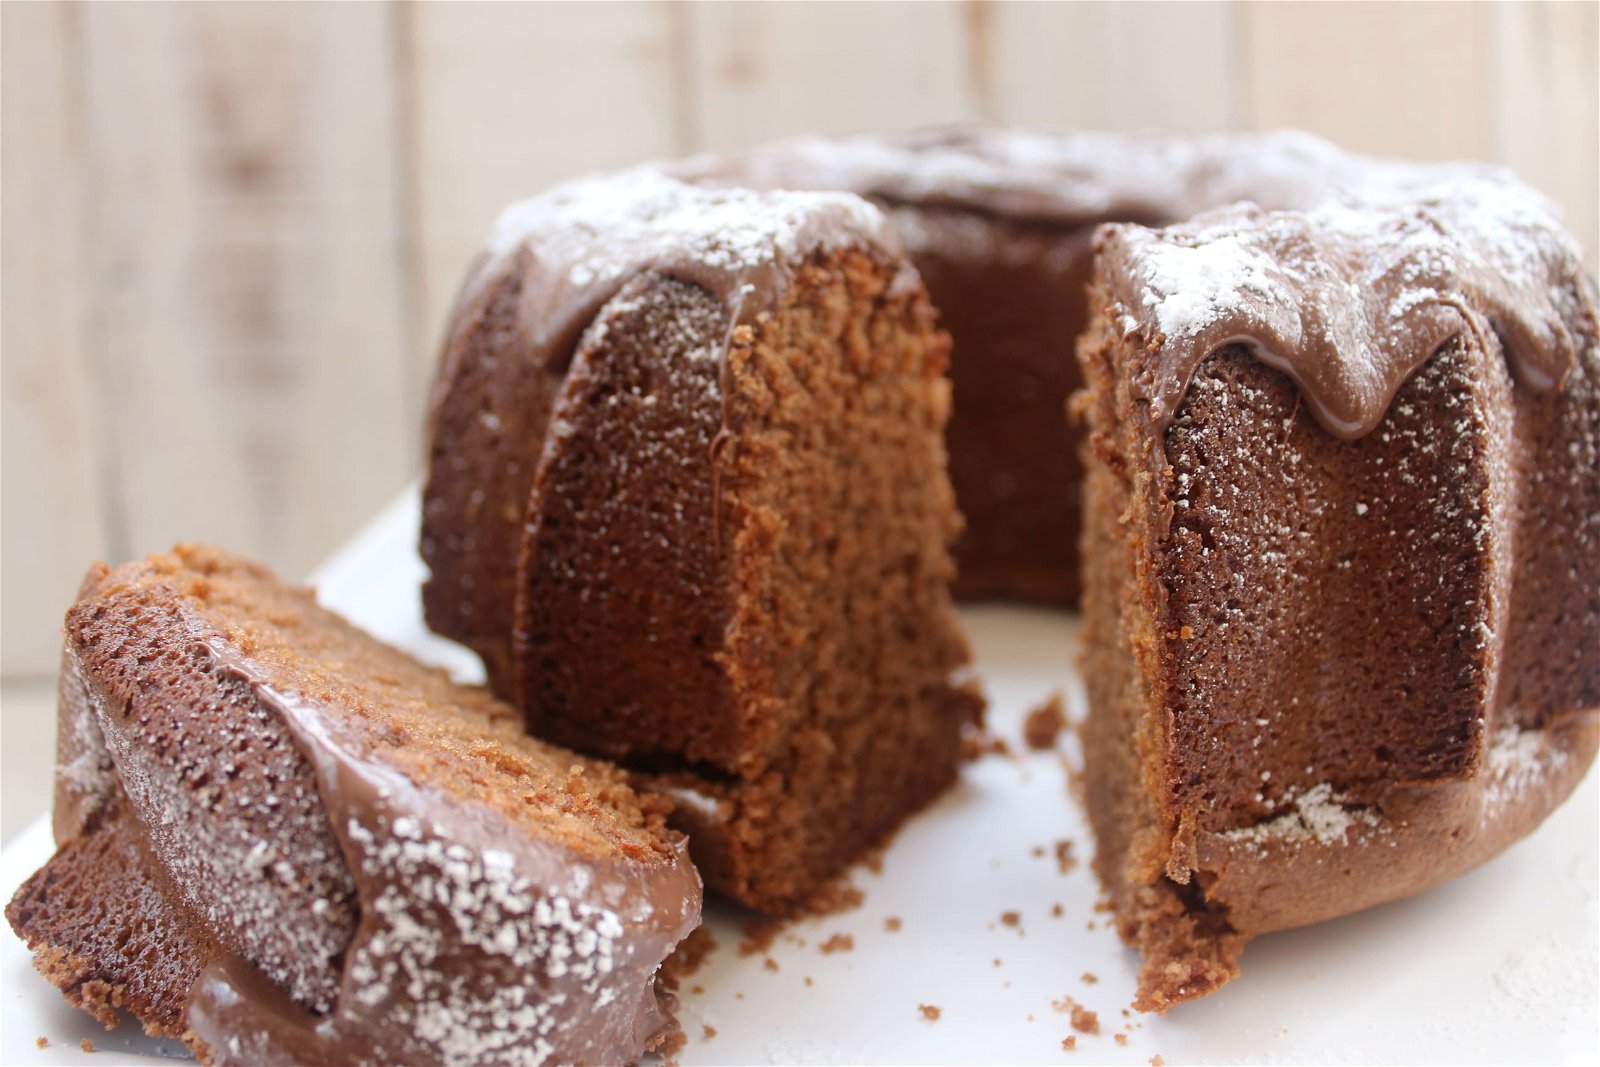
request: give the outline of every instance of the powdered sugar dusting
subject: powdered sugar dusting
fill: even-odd
[[[1544,731],[1520,729],[1509,723],[1497,731],[1486,753],[1483,775],[1483,807],[1486,817],[1491,817],[1520,800],[1531,790],[1540,786],[1565,766],[1570,757],[1567,749],[1551,744]]]
[[[1360,827],[1378,827],[1380,819],[1370,810],[1352,806],[1327,783],[1320,783],[1293,796],[1288,810],[1269,820],[1252,826],[1227,832],[1223,836],[1236,841],[1260,841],[1266,839],[1289,841],[1313,840],[1321,844],[1344,843],[1351,830]]]
[[[1250,204],[1221,209],[1164,230],[1118,225],[1110,237],[1116,283],[1136,329],[1146,329],[1165,354],[1150,376],[1151,416],[1160,423],[1171,417],[1198,363],[1221,346],[1240,343],[1294,378],[1319,421],[1338,436],[1355,437],[1373,430],[1401,383],[1449,339],[1465,334],[1484,347],[1503,347],[1520,381],[1540,390],[1556,385],[1572,365],[1592,311],[1593,289],[1583,274],[1580,252],[1542,196],[1502,172],[1470,166],[1405,167],[1388,164],[1306,210],[1268,212]]]
[[[276,718],[258,704],[243,687],[223,679],[203,730],[175,716],[160,715],[167,702],[158,700],[124,708],[85,676],[85,685],[119,781],[180,897],[214,930],[223,932],[223,941],[298,1002],[321,1012],[331,1009],[340,980],[336,960],[352,937],[354,887],[303,759]]]
[[[505,257],[527,246],[542,260],[563,263],[566,282],[575,289],[616,282],[622,274],[635,272],[641,262],[692,262],[711,272],[749,271],[775,261],[793,264],[840,232],[870,244],[896,247],[895,239],[878,210],[856,196],[840,193],[703,190],[679,181],[652,167],[642,167],[562,185],[546,194],[509,205],[496,222],[488,246],[491,256]],[[821,218],[828,219],[828,228],[817,226]]]
[[[63,656],[59,686],[58,745],[58,763],[55,771],[56,791],[53,819],[57,840],[64,840],[80,832],[89,819],[117,792],[118,784],[114,764],[97,721],[95,707],[79,656],[69,643]]]
[[[448,1062],[479,1062],[517,1047],[542,1063],[556,1051],[557,1032],[577,1012],[566,1006],[567,994],[545,995],[543,986],[571,976],[586,999],[602,1004],[616,1000],[623,991],[605,984],[619,959],[629,954],[617,912],[570,897],[530,879],[510,851],[468,848],[440,824],[425,825],[415,816],[379,817],[371,828],[351,818],[345,836],[358,850],[365,883],[381,887],[366,905],[382,924],[353,946],[346,969],[354,1003],[340,1006],[349,1026],[371,1026],[368,1012],[379,1012],[384,1025],[405,1025]],[[395,781],[392,796],[402,796],[410,787]],[[484,959],[464,967],[463,954]]]

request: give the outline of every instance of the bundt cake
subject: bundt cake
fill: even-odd
[[[44,973],[73,1002],[112,1026],[123,1008],[154,1034],[180,1039],[204,1062],[246,1064],[545,1062],[617,1063],[635,1059],[676,1029],[655,985],[658,965],[699,922],[701,887],[678,835],[663,828],[660,799],[636,795],[615,769],[526,737],[516,711],[369,638],[257,566],[208,548],[185,546],[136,564],[91,570],[69,615],[62,674],[55,856],[17,892],[6,915]]]
[[[1080,344],[1086,385],[1085,674],[1092,712],[1083,732],[1088,805],[1098,844],[1097,864],[1124,935],[1145,955],[1137,1006],[1156,1010],[1211,991],[1236,973],[1239,950],[1251,935],[1332,917],[1423,890],[1482,862],[1534,828],[1581,780],[1595,756],[1600,692],[1600,374],[1595,291],[1574,247],[1532,192],[1495,173],[1454,169],[1410,188],[1358,186],[1302,213],[1233,206],[1163,229],[1114,224],[1098,232],[1090,325]]]
[[[924,290],[878,211],[853,195],[701,190],[647,168],[575,183],[510,208],[458,301],[433,402],[421,550],[432,574],[423,591],[428,624],[480,652],[494,690],[520,704],[534,735],[621,762],[676,798],[696,863],[708,885],[753,908],[780,914],[810,905],[831,877],[955,779],[963,730],[982,705],[957,676],[969,656],[948,593],[954,570],[948,548],[959,522],[945,468],[948,338],[938,330]]]
[[[971,702],[954,676],[966,656],[943,596],[951,515],[937,438],[944,423],[943,340],[928,320],[919,273],[954,340],[948,462],[965,524],[958,590],[1071,604],[1087,579],[1085,781],[1101,871],[1125,935],[1146,954],[1140,1006],[1157,1010],[1226,981],[1246,938],[1414,892],[1478,862],[1536,825],[1593,761],[1600,674],[1600,402],[1595,395],[1595,288],[1543,200],[1496,169],[1365,160],[1298,133],[1170,139],[965,130],[787,143],[582,182],[511,210],[458,303],[434,400],[423,534],[429,624],[483,652],[495,688],[522,706],[535,733],[624,763],[677,791],[707,884],[755,907],[782,912],[948,780]]]

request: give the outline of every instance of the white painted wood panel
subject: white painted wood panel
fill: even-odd
[[[417,375],[430,377],[448,305],[501,207],[574,175],[675,153],[681,147],[672,67],[673,9],[665,2],[590,4],[422,3],[405,7],[404,52],[411,104],[410,148],[414,187],[415,266],[419,281]]]
[[[1490,10],[1491,64],[1490,118],[1495,157],[1557,200],[1563,209],[1568,225],[1584,244],[1592,268],[1600,255],[1600,46],[1600,3],[1526,3],[1496,5]]]
[[[691,134],[696,147],[723,149],[747,146],[771,138],[804,133],[842,133],[980,118],[980,95],[970,42],[971,6],[952,2],[914,4],[868,1],[836,4],[774,3],[722,3],[683,5],[688,21],[684,56],[691,92]]]
[[[374,5],[251,4],[89,5],[79,10],[83,30],[90,284],[82,295],[95,383],[94,411],[113,442],[102,477],[110,492],[114,548],[119,556],[141,555],[181,539],[210,540],[265,559],[292,575],[302,574],[401,485],[417,466],[413,434],[402,424],[405,350],[396,241],[395,126],[387,9]]]
[[[1389,1],[1369,3],[1252,3],[1241,5],[1245,122],[1256,128],[1294,127],[1312,130],[1356,151],[1423,159],[1484,158],[1491,152],[1489,60],[1486,5],[1459,2],[1415,3]]]
[[[1239,121],[1241,83],[1236,60],[1237,23],[1234,5],[1220,2],[1101,4],[1006,2],[985,7],[987,63],[994,119],[1004,123],[1101,129],[1203,132],[1233,128]]]
[[[4,4],[0,9],[0,123],[3,132],[3,180],[0,184],[0,271],[4,298],[0,316],[0,382],[4,500],[0,515],[0,600],[3,604],[0,665],[7,676],[51,670],[60,652],[60,620],[88,563],[107,552],[105,515],[96,453],[103,443],[89,405],[83,305],[81,128],[72,85],[79,65],[71,9],[63,6]]]

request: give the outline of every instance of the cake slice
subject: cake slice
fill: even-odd
[[[959,529],[942,438],[949,412],[948,347],[922,285],[878,211],[854,195],[700,190],[647,168],[570,184],[507,210],[457,304],[434,398],[421,547],[432,574],[423,592],[428,625],[482,653],[493,688],[522,707],[532,733],[644,772],[675,796],[695,861],[710,887],[763,912],[790,913],[810,905],[835,875],[955,780],[963,731],[981,705],[958,675],[969,657],[950,602],[951,542]]]
[[[1425,889],[1480,863],[1535,827],[1579,782],[1595,755],[1600,672],[1600,376],[1594,283],[1539,198],[1509,179],[1480,171],[1406,194],[1357,192],[1304,213],[1231,208],[1159,231],[1125,224],[1100,230],[1090,325],[1078,349],[1088,387],[1076,403],[1087,420],[1084,667],[1092,711],[1084,729],[1087,799],[1098,843],[1097,864],[1124,936],[1144,953],[1138,1007],[1156,1010],[1211,991],[1236,974],[1239,952],[1252,935],[1333,917]]]
[[[677,834],[664,828],[661,800],[634,793],[619,770],[526,737],[515,710],[368,637],[260,567],[210,548],[183,546],[135,564],[92,570],[67,618],[61,689],[55,856],[17,892],[6,913],[47,979],[110,1027],[126,1009],[153,1035],[179,1038],[203,1061],[219,1063],[621,1062],[637,1058],[676,1029],[655,985],[659,964],[699,922],[701,887]]]

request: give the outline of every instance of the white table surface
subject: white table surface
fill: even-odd
[[[853,912],[792,925],[763,955],[740,956],[737,917],[713,905],[707,920],[720,945],[684,993],[680,1014],[691,1039],[681,1063],[1146,1063],[1153,1055],[1178,1063],[1595,1063],[1600,1055],[1600,788],[1594,773],[1540,831],[1489,864],[1431,893],[1314,927],[1260,938],[1245,951],[1242,977],[1217,994],[1158,1016],[1124,1016],[1138,963],[1094,907],[1098,888],[1085,863],[1061,875],[1050,852],[1054,841],[1070,837],[1085,860],[1092,847],[1083,816],[1065,790],[1063,760],[1076,758],[1069,736],[1055,753],[1028,753],[1019,742],[1022,716],[1055,689],[1064,691],[1070,716],[1083,714],[1081,687],[1074,671],[1076,620],[1061,613],[990,607],[964,610],[997,732],[1011,740],[1017,759],[987,758],[965,768],[960,785],[898,835],[877,873],[855,872],[866,902]],[[324,601],[389,640],[464,674],[477,671],[471,655],[426,633],[416,603],[421,568],[412,551],[417,500],[407,493],[329,560],[317,578]],[[130,1025],[108,1035],[32,972],[23,946],[9,933],[0,937],[1,1064],[146,1062],[164,1052]],[[0,853],[0,892],[7,894],[50,853],[43,819]],[[1066,995],[1100,1013],[1102,1035],[1080,1036],[1074,1053],[1061,1050],[1070,1023],[1051,1003]],[[854,950],[823,954],[819,946],[835,932],[853,936]],[[926,1002],[942,1009],[938,1022],[923,1020],[917,1007]],[[77,1047],[85,1036],[100,1050],[91,1062]],[[998,921],[1012,909],[1023,917],[1016,929]],[[898,934],[884,929],[890,915],[903,922]]]

